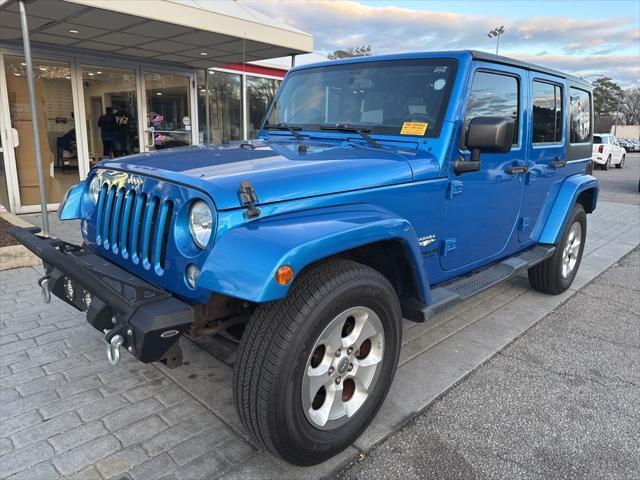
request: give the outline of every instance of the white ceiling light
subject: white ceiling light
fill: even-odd
[[[79,32],[79,31],[74,29],[70,29],[69,28],[68,33],[74,34],[78,34]]]
[[[102,74],[102,71],[98,71],[95,73],[99,74]]]
[[[157,97],[158,96],[161,96],[163,94],[160,92],[156,92]]]
[[[203,56],[207,56],[209,54],[206,52],[200,52],[199,54]]]
[[[94,76],[95,74],[92,72],[88,72],[89,77],[90,76]]]

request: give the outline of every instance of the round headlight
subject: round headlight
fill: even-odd
[[[100,188],[100,179],[98,176],[94,176],[91,181],[89,185],[89,190],[88,188],[89,195],[93,203],[96,204],[98,199]]]
[[[207,246],[211,236],[213,228],[213,215],[210,208],[204,201],[198,200],[192,204],[189,215],[189,229],[193,239],[197,246],[203,249]]]

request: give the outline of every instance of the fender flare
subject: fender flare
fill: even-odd
[[[424,303],[430,301],[430,295],[416,233],[410,222],[371,205],[352,205],[346,206],[321,208],[268,217],[241,224],[224,233],[217,241],[202,268],[197,287],[205,288],[214,292],[258,303],[272,301],[285,297],[291,285],[282,286],[275,281],[275,274],[280,265],[292,266],[296,276],[307,266],[312,263],[348,250],[383,240],[400,240],[405,249],[409,263],[413,270],[417,287]]]
[[[549,216],[538,241],[544,244],[555,244],[559,241],[569,216],[580,194],[589,190],[593,190],[592,203],[589,211],[593,211],[596,207],[599,189],[598,179],[588,174],[582,174],[569,177],[564,181],[557,196]]]
[[[85,188],[85,181],[81,181],[69,189],[68,189],[59,205],[58,212],[59,219],[63,221],[83,218],[82,213],[82,207]]]

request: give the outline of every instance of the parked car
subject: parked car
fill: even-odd
[[[226,331],[241,338],[233,377],[235,406],[243,425],[256,443],[296,465],[320,463],[353,443],[374,418],[392,383],[400,352],[403,318],[425,323],[437,312],[526,270],[533,289],[558,295],[571,286],[581,262],[587,231],[587,215],[595,210],[599,186],[591,171],[593,108],[591,84],[578,78],[527,63],[480,52],[462,51],[365,57],[295,67],[287,75],[268,112],[257,140],[229,146],[191,146],[103,161],[66,194],[59,211],[60,220],[80,219],[83,247],[37,235],[38,229],[14,229],[15,238],[42,258],[46,272],[39,282],[46,299],[52,294],[82,312],[106,340],[108,361],[117,363],[122,349],[143,362],[161,361],[171,368],[183,363],[178,340],[183,334],[208,335]]]
[[[622,168],[624,166],[626,150],[618,145],[616,138],[610,134],[594,134],[593,139],[593,145],[592,158],[595,165],[607,171],[610,166],[614,165],[618,168]]]
[[[630,146],[630,150],[628,150],[626,151],[640,152],[640,141],[635,139],[626,139],[627,142]]]
[[[618,138],[617,141],[618,145],[623,148],[626,152],[633,151],[633,150],[635,146],[632,142],[626,139],[620,138]]]

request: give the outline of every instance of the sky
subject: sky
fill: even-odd
[[[586,76],[592,81],[601,76],[610,76],[625,88],[640,84],[640,0],[582,0],[578,1],[548,0],[464,0],[437,1],[433,0],[242,0],[247,6],[313,35],[316,53],[323,56],[337,49],[370,44],[374,54],[459,49],[476,49],[495,53],[496,39],[487,37],[487,31],[504,24],[505,33],[500,38],[500,54],[546,66],[577,75]]]

